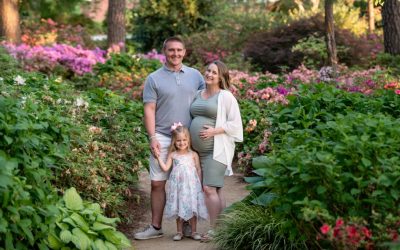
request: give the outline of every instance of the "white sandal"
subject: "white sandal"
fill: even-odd
[[[173,238],[174,241],[178,241],[182,240],[183,236],[182,232],[178,232]]]

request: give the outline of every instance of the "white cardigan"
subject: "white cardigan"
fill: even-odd
[[[243,142],[243,127],[238,103],[236,99],[230,91],[222,89],[218,97],[218,106],[216,122],[215,128],[222,127],[226,133],[215,135],[214,138],[213,159],[228,166],[224,175],[233,175],[232,166],[232,162],[234,155],[235,146],[235,142]]]

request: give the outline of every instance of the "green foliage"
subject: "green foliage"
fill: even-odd
[[[51,184],[53,174],[52,169],[57,166],[68,151],[69,141],[68,135],[74,131],[69,119],[57,114],[45,103],[36,101],[32,96],[49,81],[40,74],[21,75],[31,87],[21,86],[15,86],[15,77],[5,76],[0,88],[0,160],[1,164],[0,177],[0,198],[2,202],[0,208],[0,246],[9,249],[26,249],[43,248],[45,243],[44,239],[48,236],[49,227],[54,221],[58,212],[54,205],[57,200],[57,196]],[[45,95],[46,90],[40,94]]]
[[[137,172],[145,156],[140,154],[143,150],[144,135],[140,133],[142,104],[131,102],[109,91],[102,89],[85,92],[80,92],[64,82],[60,77],[49,77],[39,73],[26,73],[19,71],[14,62],[0,52],[0,68],[5,69],[0,74],[0,198],[0,249],[47,249],[46,244],[57,246],[59,234],[54,235],[50,233],[60,213],[56,206],[58,198],[55,187],[65,189],[58,180],[77,165],[76,171],[90,171],[93,163],[93,169],[97,168],[107,185],[106,190],[100,198],[102,207],[112,212],[115,207],[115,201],[121,202],[130,195],[129,189],[120,187],[132,186],[137,178]],[[72,195],[73,201],[65,204],[63,211],[76,211],[67,216],[81,229],[71,229],[71,234],[78,237],[86,226],[79,218],[85,216],[80,213],[83,205],[86,209],[87,202],[81,203],[77,195]],[[122,239],[121,235],[115,231],[115,220],[97,215],[97,221],[107,225],[112,232],[101,232],[106,240],[119,245],[115,237]],[[91,197],[91,192],[97,194],[101,190],[83,189],[87,197]],[[81,187],[86,185],[78,179],[76,183],[69,182]],[[63,231],[62,237],[66,242],[70,234]],[[95,146],[98,139],[102,155]],[[71,241],[76,245],[79,241],[73,237]],[[106,160],[104,150],[108,155]],[[88,173],[85,178],[92,176]]]
[[[77,113],[76,125],[83,129],[80,134],[73,137],[73,147],[57,176],[56,185],[61,187],[74,186],[87,199],[100,203],[109,215],[118,216],[125,199],[131,197],[130,188],[136,185],[138,179],[137,172],[147,164],[148,155],[147,151],[148,143],[142,127],[143,107],[141,102],[133,102],[108,90],[99,88],[86,91],[83,99],[88,100],[89,105],[85,112]]]
[[[97,81],[93,81],[92,75],[86,82],[86,77],[80,81],[84,85],[88,85],[87,82],[93,82],[98,86],[105,87],[118,93],[126,95],[131,98],[141,100],[145,79],[149,74],[162,66],[161,62],[159,60],[142,58],[135,55],[124,54],[111,54],[111,58],[107,60],[104,64],[98,64],[95,66],[94,73],[96,76]]]
[[[296,45],[292,47],[292,53],[297,53],[298,52],[303,55],[303,59],[302,64],[310,69],[319,69],[325,65],[327,58],[326,45],[325,41],[323,37],[316,37],[312,35],[305,38],[299,40]],[[344,46],[338,45],[337,50],[338,57],[341,58],[345,56],[349,49]]]
[[[273,218],[271,211],[267,208],[261,206],[248,204],[245,202],[239,202],[232,207],[235,208],[223,214],[219,221],[215,236],[213,239],[218,249],[253,250],[268,249],[305,249],[306,247],[302,239],[288,240],[282,229],[285,221]]]
[[[392,55],[388,53],[382,53],[378,54],[374,64],[379,65],[385,67],[392,73],[395,75],[399,75],[400,73],[400,55]]]
[[[44,19],[50,18],[54,20],[66,22],[73,17],[81,14],[80,5],[85,1],[81,0],[64,0],[58,1],[38,0],[40,1],[34,0],[29,0],[27,1],[22,1],[20,7],[22,16],[29,16],[33,17],[46,18]],[[59,7],[62,6],[62,8]],[[80,17],[83,18],[83,16]]]
[[[120,220],[117,218],[108,218],[102,215],[102,211],[99,204],[95,203],[83,203],[75,188],[71,188],[65,191],[63,199],[59,206],[61,213],[47,238],[48,246],[52,249],[57,249],[64,248],[85,250],[86,249],[121,249],[131,246],[130,241],[121,233],[115,230],[116,224]]]
[[[207,17],[212,26],[207,28],[207,32],[198,32],[186,34],[186,38],[188,51],[186,59],[191,65],[197,65],[201,67],[212,59],[217,59],[215,56],[222,60],[232,69],[250,69],[249,63],[245,61],[242,54],[242,50],[250,35],[256,32],[274,27],[277,22],[277,16],[271,12],[267,14],[263,8],[256,8],[247,11],[242,8],[236,8],[231,2],[222,7],[217,15]],[[214,55],[214,58],[208,58],[210,53]]]
[[[336,218],[358,217],[365,219],[375,235],[383,235],[377,224],[385,219],[384,214],[397,214],[399,198],[399,184],[396,180],[400,177],[398,146],[400,142],[399,98],[391,91],[381,91],[372,96],[346,92],[324,84],[300,85],[298,93],[290,98],[290,103],[287,107],[271,106],[268,112],[272,125],[271,152],[260,158],[254,159],[253,166],[258,177],[247,178],[256,197],[252,203],[265,206],[272,211],[272,218],[286,220],[281,229],[293,239],[303,236],[310,248],[317,247],[316,233],[323,222],[334,223]],[[386,238],[373,239],[377,242],[383,242]],[[381,214],[375,220],[372,214]]]
[[[187,0],[183,1],[161,0],[141,0],[138,8],[134,9],[134,40],[140,43],[143,51],[148,51],[154,48],[160,50],[163,41],[168,37],[175,35],[181,35],[190,33],[208,28],[210,24],[206,17],[215,15],[218,8],[215,1],[205,0]]]

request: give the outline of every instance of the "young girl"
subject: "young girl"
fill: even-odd
[[[199,157],[197,153],[191,150],[191,145],[190,134],[187,128],[183,126],[179,123],[175,124],[171,127],[172,133],[172,139],[166,163],[158,156],[157,157],[160,166],[164,171],[168,171],[172,167],[166,192],[167,196],[166,204],[164,214],[166,218],[176,218],[177,228],[177,233],[172,239],[176,241],[181,240],[183,236],[182,232],[183,226],[183,221],[189,221],[191,226],[192,232],[191,238],[195,240],[201,240],[201,235],[196,232],[197,218],[208,219],[208,215],[204,200],[201,183],[201,171]]]

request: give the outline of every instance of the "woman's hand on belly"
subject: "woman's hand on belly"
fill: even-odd
[[[215,128],[211,126],[207,125],[205,125],[203,126],[204,130],[203,128],[199,133],[199,137],[204,140],[211,138],[215,135]]]

